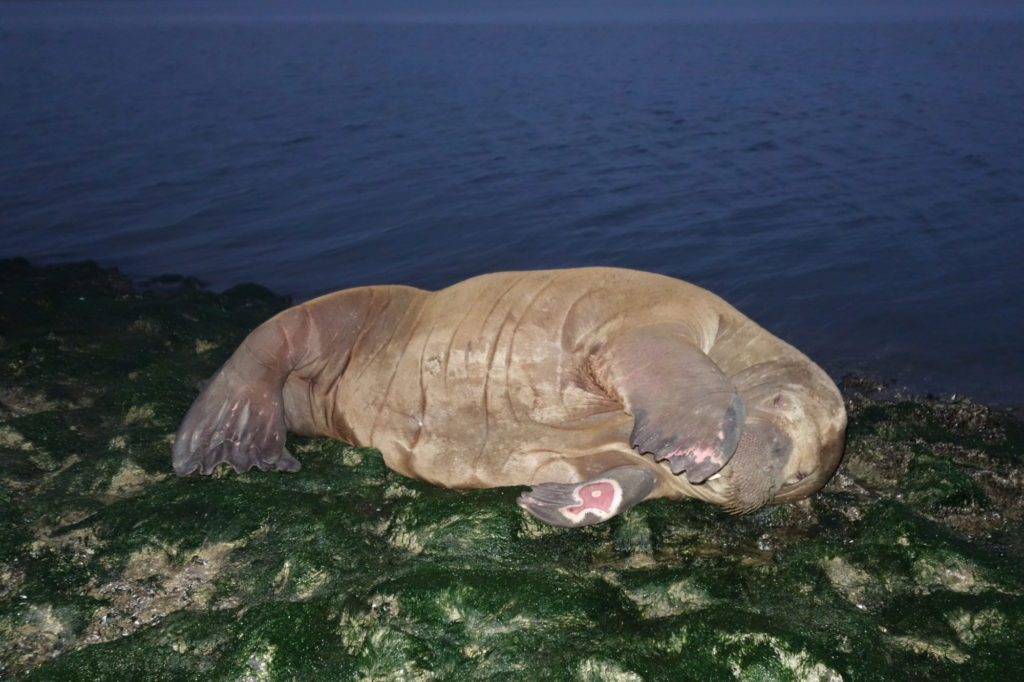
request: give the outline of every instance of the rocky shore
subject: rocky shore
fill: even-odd
[[[170,471],[169,452],[175,428],[202,383],[247,333],[288,302],[253,284],[213,294],[189,278],[165,277],[139,289],[117,273],[88,263],[38,268],[13,259],[0,267],[0,680],[748,680],[1019,679],[1024,633],[1024,424],[1012,414],[970,401],[882,397],[872,383],[850,377],[842,381],[850,416],[846,459],[832,482],[811,500],[737,517],[697,501],[645,503],[608,523],[581,530],[544,527],[514,505],[517,488],[452,492],[407,479],[385,468],[378,453],[326,439],[289,438],[304,468],[296,474],[218,472],[214,477],[177,478]]]

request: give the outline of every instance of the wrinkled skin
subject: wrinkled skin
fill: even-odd
[[[572,527],[600,522],[647,498],[696,497],[740,513],[809,496],[825,484],[841,459],[846,417],[838,389],[818,366],[708,291],[682,281],[647,273],[606,267],[567,270],[499,273],[474,278],[435,293],[399,286],[363,287],[326,295],[282,312],[253,331],[206,387],[181,422],[172,457],[178,474],[209,473],[223,461],[241,472],[255,466],[264,470],[295,471],[300,465],[285,448],[285,431],[332,437],[381,450],[389,468],[447,488],[531,485],[518,504],[547,523]]]

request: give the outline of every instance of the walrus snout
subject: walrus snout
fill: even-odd
[[[784,503],[796,501],[809,496],[824,486],[832,476],[841,461],[845,442],[845,420],[843,426],[835,434],[816,450],[817,454],[809,471],[798,469],[789,480],[785,481],[782,487],[773,494],[772,503]]]
[[[783,484],[782,476],[793,453],[793,444],[789,436],[771,421],[753,419],[746,424],[735,453],[725,472],[728,477],[730,485],[726,506],[732,513],[749,513],[772,501],[775,492],[781,489]]]

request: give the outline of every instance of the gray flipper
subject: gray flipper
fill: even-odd
[[[202,474],[210,474],[220,462],[230,464],[239,474],[255,466],[262,470],[297,471],[301,465],[285,448],[286,426],[282,397],[283,384],[294,362],[287,336],[282,334],[276,319],[261,326],[249,336],[207,385],[189,409],[178,430],[172,452],[173,467],[178,475],[187,475],[197,470]]]
[[[644,500],[654,489],[657,483],[657,476],[644,466],[623,466],[608,471],[590,480],[575,484],[547,483],[535,485],[528,491],[521,494],[517,501],[518,505],[542,521],[555,526],[572,527],[591,525],[602,522]]]
[[[689,340],[689,336],[671,324],[634,329],[614,340],[601,350],[594,362],[608,392],[616,394],[635,421],[629,443],[641,453],[652,453],[657,461],[667,460],[674,474],[685,473],[689,483],[701,483],[722,469],[736,451],[745,419],[745,408],[733,385],[712,360]]]

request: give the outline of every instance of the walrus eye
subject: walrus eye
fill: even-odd
[[[792,402],[785,396],[781,394],[777,394],[772,401],[772,407],[779,409],[787,410],[792,406]]]
[[[810,472],[798,471],[795,473],[786,480],[785,485],[789,486],[792,485],[796,485],[809,476],[810,476]]]

